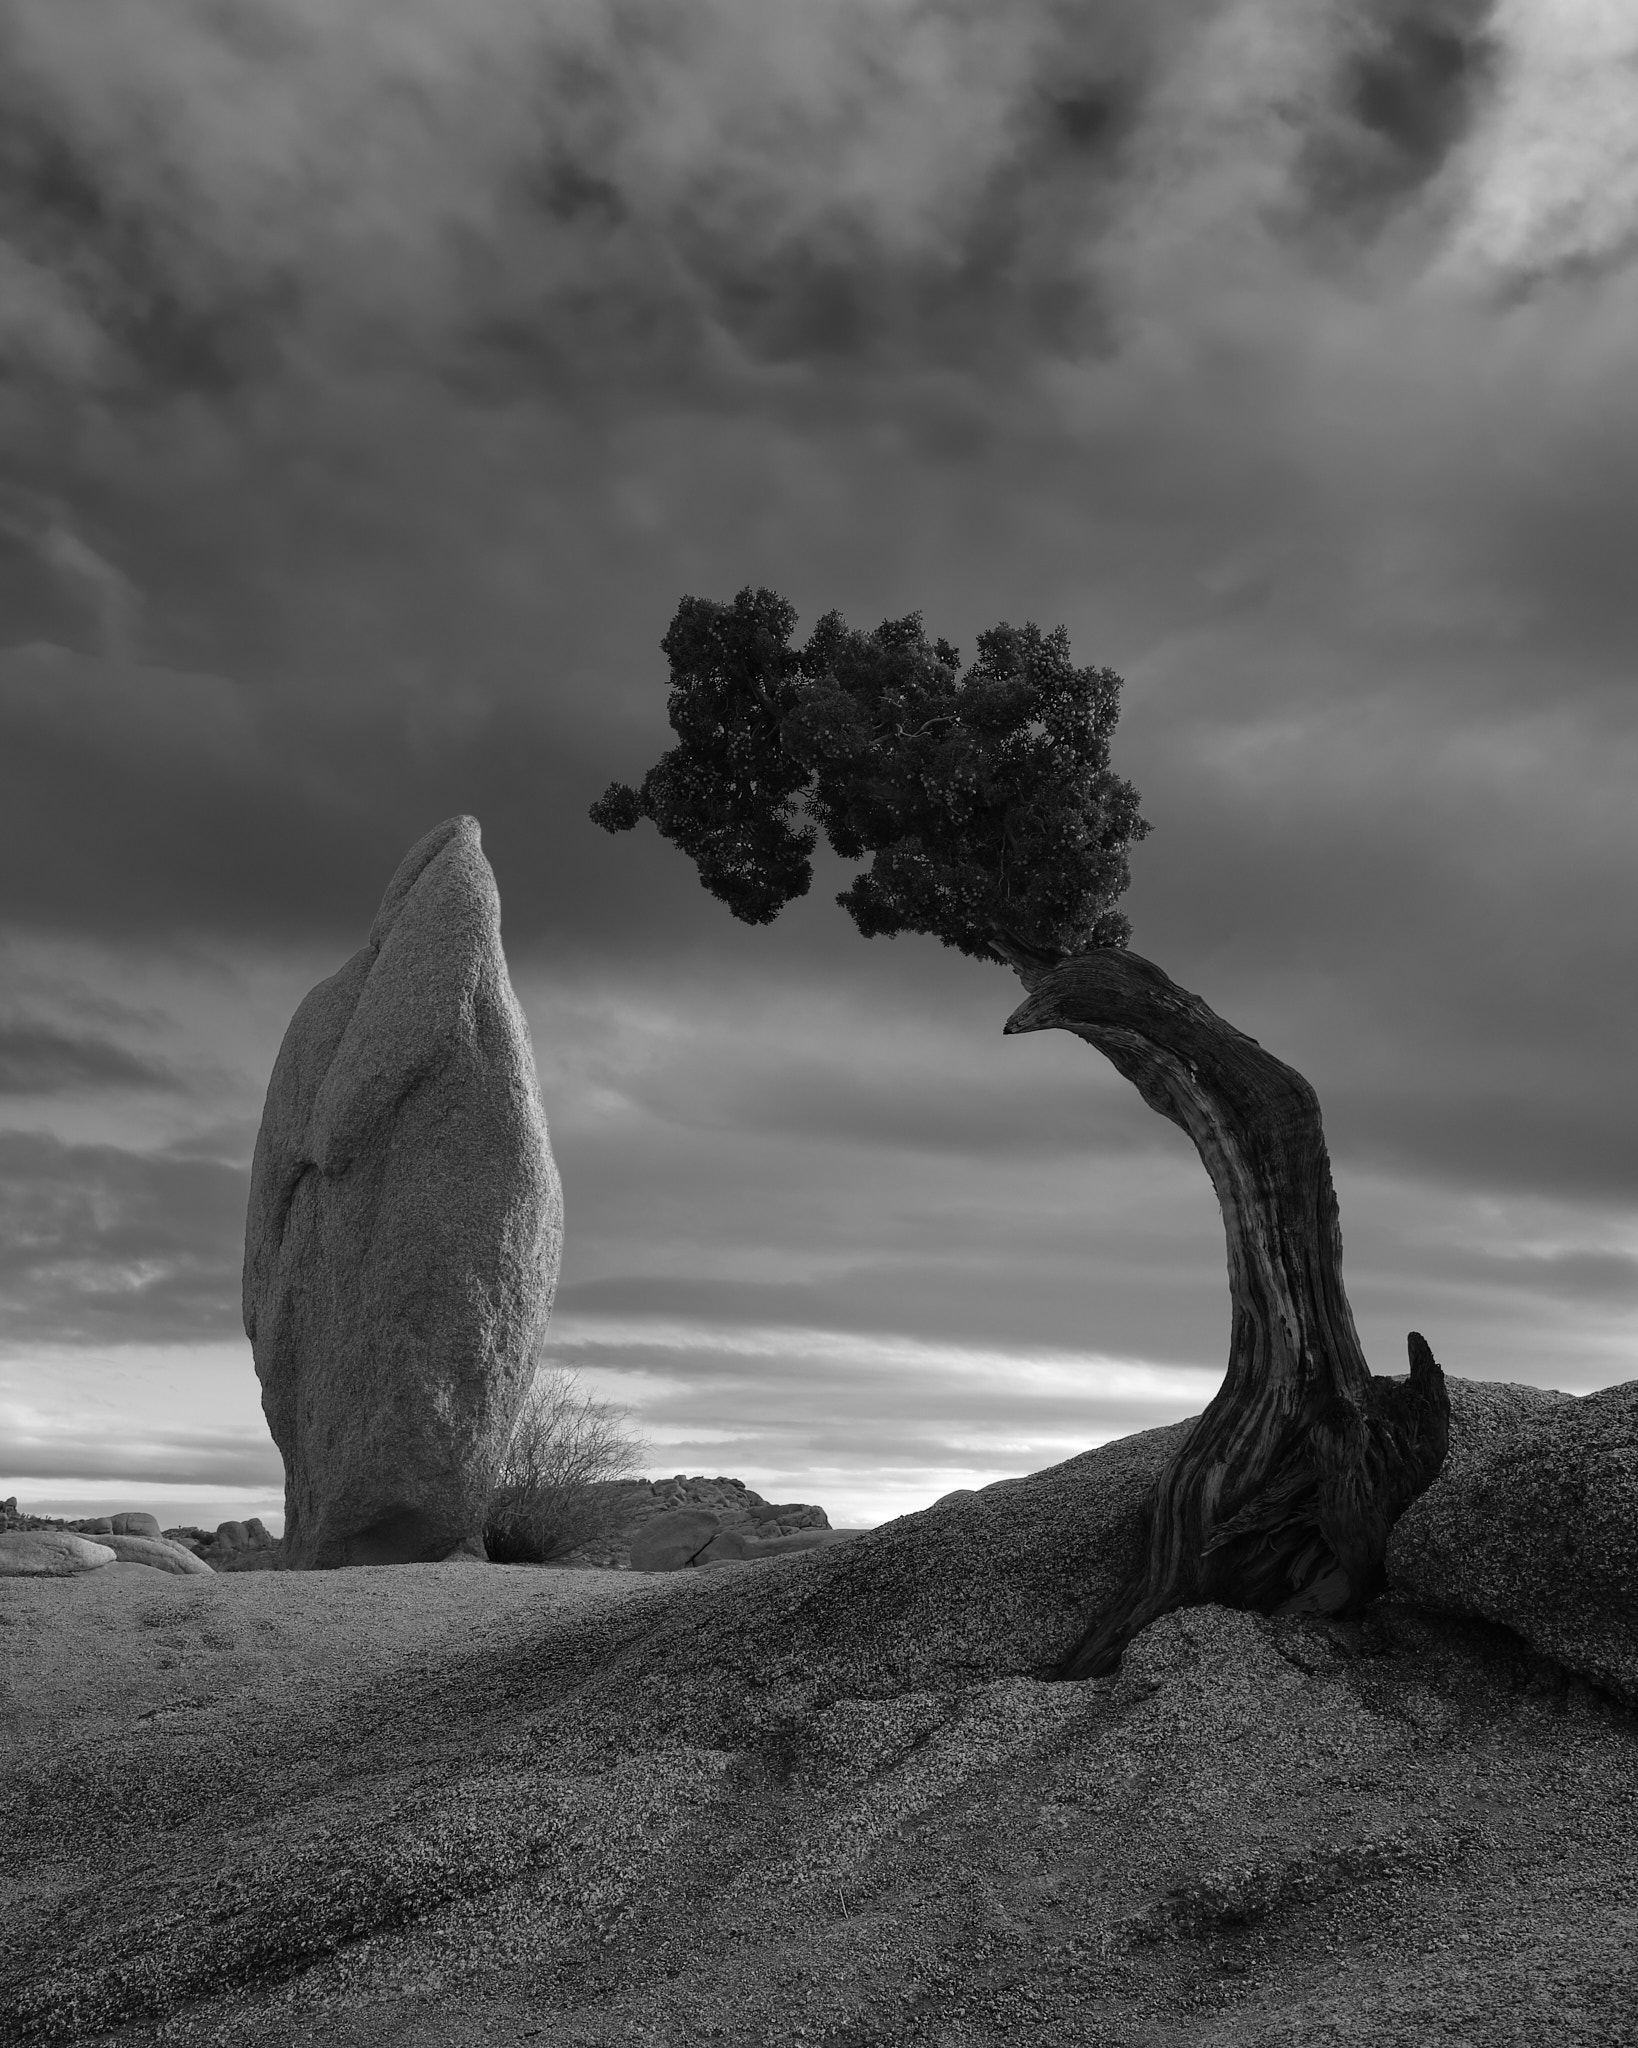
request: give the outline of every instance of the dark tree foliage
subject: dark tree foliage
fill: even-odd
[[[977,656],[964,673],[948,641],[928,642],[918,613],[860,633],[833,612],[820,619],[805,647],[791,648],[795,610],[772,591],[743,589],[730,605],[685,597],[661,646],[670,662],[669,718],[678,740],[635,788],[615,782],[591,810],[593,821],[615,832],[646,818],[695,862],[703,885],[744,922],[767,923],[810,886],[818,833],[843,857],[870,863],[838,900],[865,936],[925,932],[973,957],[997,959],[1010,944],[1050,959],[1126,943],[1131,927],[1114,905],[1129,883],[1128,847],[1150,829],[1138,813],[1139,793],[1108,765],[1122,681],[1112,670],[1073,666],[1066,631],[999,625],[979,636]]]

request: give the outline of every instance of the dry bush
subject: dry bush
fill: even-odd
[[[574,1372],[556,1368],[540,1370],[521,1410],[486,1516],[485,1541],[491,1560],[504,1563],[547,1563],[604,1535],[620,1516],[620,1490],[607,1482],[633,1476],[648,1456],[648,1445],[631,1428],[624,1410],[586,1397]]]

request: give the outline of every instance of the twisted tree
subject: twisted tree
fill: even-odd
[[[766,923],[809,887],[819,834],[844,858],[869,862],[838,899],[865,937],[915,931],[1015,971],[1029,993],[1004,1030],[1066,1029],[1095,1047],[1196,1144],[1223,1210],[1233,1317],[1225,1383],[1155,1486],[1144,1567],[1110,1610],[1095,1614],[1061,1670],[1071,1678],[1107,1673],[1138,1630],[1171,1608],[1209,1600],[1266,1612],[1355,1613],[1384,1589],[1388,1530],[1437,1473],[1447,1452],[1448,1402],[1442,1374],[1423,1338],[1412,1332],[1407,1380],[1371,1376],[1341,1281],[1341,1233],[1317,1098],[1307,1081],[1127,947],[1130,923],[1115,906],[1130,881],[1128,848],[1147,833],[1136,790],[1109,765],[1122,681],[1112,670],[1073,666],[1066,631],[999,625],[983,635],[965,672],[949,642],[927,640],[919,613],[858,633],[832,612],[795,648],[795,611],[773,591],[744,589],[730,605],[685,597],[662,644],[672,670],[668,713],[677,741],[635,786],[612,783],[590,814],[606,830],[629,830],[645,817],[695,862],[702,884],[744,922]]]

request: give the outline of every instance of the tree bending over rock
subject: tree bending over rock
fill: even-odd
[[[1151,1505],[1146,1572],[1090,1630],[1065,1664],[1066,1676],[1096,1676],[1112,1668],[1130,1636],[1170,1608],[1210,1599],[1262,1611],[1353,1612],[1386,1589],[1386,1543],[1395,1519],[1438,1473],[1448,1446],[1448,1400],[1441,1372],[1422,1336],[1411,1333],[1409,1380],[1375,1379],[1364,1358],[1342,1282],[1340,1227],[1317,1097],[1309,1083],[1140,956],[1108,948],[1024,977],[1033,992],[1007,1022],[1007,1033],[1064,1027],[1104,1053],[1150,1105],[1191,1137],[1217,1192],[1225,1227],[1233,1318],[1228,1370],[1222,1387],[1160,1479]]]
[[[837,854],[870,864],[838,898],[865,937],[915,931],[1015,970],[1029,994],[1005,1030],[1068,1029],[1101,1052],[1197,1146],[1224,1213],[1233,1314],[1229,1366],[1220,1392],[1161,1475],[1151,1502],[1144,1568],[1090,1627],[1062,1666],[1068,1678],[1107,1673],[1136,1632],[1173,1607],[1209,1600],[1261,1611],[1355,1612],[1384,1589],[1388,1530],[1437,1473],[1447,1451],[1449,1399],[1426,1341],[1412,1333],[1408,1381],[1372,1378],[1342,1285],[1340,1229],[1317,1096],[1304,1079],[1128,948],[1129,922],[1114,906],[1130,881],[1128,847],[1147,833],[1136,790],[1109,765],[1122,680],[1109,669],[1074,668],[1066,632],[996,626],[965,673],[947,641],[928,642],[917,614],[860,634],[829,613],[802,649],[791,646],[795,611],[773,592],[743,590],[730,606],[686,597],[662,645],[671,662],[670,721],[679,739],[636,787],[613,783],[591,813],[612,832],[648,819],[695,862],[703,885],[744,922],[767,923],[811,885],[811,855],[821,831]]]

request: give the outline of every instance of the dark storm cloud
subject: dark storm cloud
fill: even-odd
[[[506,4],[357,8],[343,18],[264,0],[230,14],[129,4],[61,21],[37,4],[14,9],[0,47],[0,232],[18,280],[10,349],[19,365],[118,397],[225,399],[289,373],[406,361],[494,398],[513,386],[551,399],[652,388],[744,401],[758,371],[794,365],[1012,374],[1035,357],[1103,352],[1133,331],[1127,256],[1211,181],[1255,170],[1263,209],[1375,227],[1439,179],[1492,73],[1485,8],[1464,0],[1428,7],[1022,6],[1002,24],[961,4],[809,10],[726,1],[679,16],[661,5],[550,12]]]
[[[53,1025],[0,1017],[0,1096],[29,1096],[115,1088],[178,1090],[180,1077],[163,1062],[147,1058],[110,1039],[62,1031]]]
[[[0,531],[0,918],[29,932],[252,956],[357,945],[402,850],[452,811],[481,818],[519,978],[602,993],[613,1024],[650,1010],[660,1027],[622,1066],[598,1014],[567,1019],[563,1071],[537,1026],[570,1201],[567,1317],[821,1323],[859,1345],[853,1364],[813,1362],[790,1445],[873,1412],[913,1457],[943,1386],[868,1360],[881,1333],[1213,1362],[1227,1343],[1221,1227],[1198,1163],[1077,1045],[1003,1042],[1010,981],[918,941],[863,947],[831,903],[832,871],[769,932],[736,927],[652,833],[606,839],[584,817],[609,777],[636,778],[667,742],[659,640],[678,598],[762,582],[866,625],[916,606],[962,646],[999,617],[1069,624],[1077,652],[1130,678],[1116,754],[1158,827],[1135,861],[1136,946],[1315,1080],[1336,1154],[1355,1296],[1383,1326],[1377,1362],[1398,1369],[1412,1300],[1439,1303],[1475,1350],[1502,1324],[1576,1331],[1623,1303],[1621,1251],[1592,1244],[1591,1211],[1628,1204],[1637,1145],[1625,1083],[1638,987],[1631,931],[1634,598],[1624,539],[1638,468],[1631,390],[1634,77],[1613,14],[1553,0],[974,7],[768,0],[541,9],[533,0],[250,0],[229,10],[160,0],[15,0],[0,30],[0,429],[16,476]],[[234,1329],[244,1118],[219,1144],[17,1154],[15,1296],[31,1330]],[[1466,1194],[1562,1196],[1549,1263],[1431,1236],[1417,1255],[1395,1220],[1459,1210]],[[715,1418],[727,1427],[746,1381],[728,1373]],[[915,1042],[932,1021],[972,1043]]]
[[[1295,162],[1295,181],[1305,221],[1356,235],[1379,233],[1395,213],[1436,178],[1467,133],[1487,88],[1492,84],[1500,50],[1490,24],[1495,0],[1390,0],[1387,6],[1361,7],[1345,26],[1328,96],[1304,134]]]
[[[1350,702],[1322,689],[1305,703],[1231,666],[1223,717],[1179,676],[1167,678],[1186,737],[1168,749],[1167,780],[1145,803],[1158,828],[1139,853],[1131,899],[1137,946],[1308,1075],[1319,1091],[1337,1158],[1458,1183],[1632,1200],[1638,1121],[1630,1090],[1614,1084],[1638,1024],[1638,937],[1627,909],[1638,860],[1638,820],[1628,796],[1638,767],[1638,716],[1629,697],[1598,686],[1580,700],[1510,701],[1505,668],[1494,691],[1443,723],[1425,715],[1425,694],[1441,686],[1459,702],[1468,679],[1438,674],[1423,651]],[[1338,657],[1314,646],[1316,667]]]
[[[1325,1112],[1333,1153],[1372,1167],[1404,1171],[1444,1184],[1638,1206],[1638,1108],[1608,1101],[1603,1063],[1615,1047],[1599,1047],[1600,1067],[1552,1075],[1536,1044],[1519,1046],[1512,1085],[1475,1087],[1457,1064],[1454,1072],[1408,1075],[1395,1090],[1332,1089]]]
[[[1071,1106],[1055,1087],[1021,1085],[1017,1069],[992,1045],[990,1071],[980,1084],[965,1076],[954,1088],[942,1077],[855,1060],[848,1071],[803,1062],[753,1078],[726,1076],[712,1118],[742,1128],[872,1147],[906,1148],[980,1159],[1003,1153],[1034,1156],[1068,1153],[1084,1157],[1090,1149],[1110,1159],[1167,1146],[1154,1117],[1137,1096],[1100,1088],[1101,1075],[1087,1075],[1088,1087]]]
[[[630,1005],[624,1033],[603,1037],[546,1006],[536,1027],[544,1087],[569,1104],[582,1088],[606,1089],[654,1125],[702,1135],[740,1132],[816,1146],[1021,1160],[1189,1152],[1186,1141],[1145,1107],[1135,1091],[1090,1051],[1055,1059],[1001,1038],[1017,985],[1005,973],[964,963],[951,974],[929,944],[899,962],[905,982],[938,992],[922,1014],[906,1005],[902,988],[880,980],[843,989],[811,968],[803,977],[783,963],[759,986],[739,981],[731,1009],[700,994],[699,1007],[683,1018],[666,1007],[677,991],[638,982],[605,999]],[[572,1032],[573,1066],[557,1067],[554,1037]],[[637,1017],[656,1019],[655,1039],[645,1048]]]
[[[247,1179],[244,1171],[216,1160],[137,1152],[108,1145],[70,1144],[46,1133],[0,1132],[0,1297],[9,1341],[195,1340],[239,1334],[238,1285]]]
[[[216,678],[124,667],[49,649],[0,653],[0,918],[15,926],[100,933],[322,934],[359,944],[397,859],[433,822],[469,810],[490,823],[489,853],[503,864],[514,848],[548,871],[584,853],[598,838],[583,813],[598,785],[527,705],[480,710],[475,719],[390,700],[276,699]],[[515,922],[525,934],[540,922],[520,890]]]
[[[988,1257],[970,1243],[967,1263],[905,1247],[895,1256],[860,1257],[856,1266],[810,1282],[765,1283],[732,1278],[626,1275],[563,1285],[561,1303],[564,1317],[663,1317],[727,1331],[768,1326],[854,1333],[866,1347],[899,1336],[1015,1351],[1076,1348],[1184,1367],[1227,1358],[1229,1303],[1220,1254],[1179,1266],[1176,1243],[1161,1227],[1140,1241],[1105,1241],[1085,1232],[1074,1246],[1052,1245],[1021,1229],[995,1234]],[[1065,1266],[1076,1275],[1073,1288],[1062,1285]]]
[[[206,263],[190,244],[189,215],[160,193],[125,189],[123,159],[74,134],[73,108],[44,95],[25,65],[12,68],[0,129],[0,234],[21,266],[57,281],[102,345],[107,378],[116,397],[149,399],[157,392],[184,390],[220,399],[274,365],[284,288],[277,276],[235,278],[219,251]]]
[[[13,326],[19,392],[48,368],[94,411],[104,357],[137,360],[106,300],[124,280],[133,304],[231,301],[249,280],[302,280],[293,305],[259,324],[295,338],[258,374],[256,402],[216,407],[209,374],[175,417],[106,426],[95,459],[46,412],[12,422],[20,464],[62,485],[149,601],[150,653],[177,666],[323,674],[342,695],[367,694],[382,672],[416,667],[432,691],[525,694],[530,632],[581,685],[552,703],[553,744],[585,737],[654,670],[653,644],[684,587],[728,591],[772,554],[812,561],[846,551],[835,501],[877,504],[860,552],[876,561],[875,524],[896,534],[900,606],[937,595],[915,585],[918,536],[963,585],[975,556],[1004,593],[1054,551],[1178,612],[1199,572],[1187,536],[1287,545],[1293,529],[1345,557],[1308,500],[1316,468],[1362,489],[1338,520],[1369,523],[1379,451],[1346,448],[1347,418],[1312,420],[1311,447],[1282,446],[1281,408],[1308,390],[1345,399],[1353,368],[1325,361],[1336,307],[1279,224],[1430,210],[1448,231],[1475,128],[1498,119],[1496,31],[1482,7],[1025,7],[1000,26],[965,8],[835,8],[586,9],[550,20],[521,5],[363,7],[339,20],[267,0],[227,16],[132,5],[69,18],[33,4],[11,20],[18,280]],[[1455,322],[1403,379],[1437,394],[1490,339]],[[1422,243],[1383,272],[1349,273],[1346,293],[1407,304],[1430,252]],[[847,601],[859,566],[844,560],[816,602]],[[1097,657],[1129,658],[1134,620]],[[156,403],[188,386],[155,366]],[[463,410],[480,387],[499,426]],[[1138,578],[1116,554],[1150,555]]]
[[[1638,1304],[1638,1257],[1625,1253],[1545,1250],[1500,1255],[1474,1250],[1447,1254],[1439,1262],[1441,1272],[1453,1278],[1521,1294],[1555,1297],[1583,1304],[1628,1311]]]
[[[592,9],[558,19],[517,7],[419,8],[414,24],[367,7],[343,22],[264,4],[229,17],[135,7],[69,28],[25,6],[8,26],[0,228],[31,288],[17,338],[53,374],[88,375],[118,394],[227,396],[328,332],[390,355],[433,344],[442,369],[488,376],[509,356],[519,377],[714,377],[715,336],[764,361],[872,355],[911,339],[955,360],[1031,348],[1063,323],[1083,282],[1073,244],[1107,214],[1121,155],[1167,47],[1185,33],[1182,10],[1030,8],[1004,37],[956,4],[915,13],[847,7],[822,26],[790,9]],[[370,317],[370,290],[412,316],[407,336]],[[239,116],[224,124],[202,95],[214,90]]]
[[[130,655],[140,616],[140,598],[128,578],[67,523],[62,507],[38,493],[0,480],[0,617],[21,637],[73,640],[90,625],[98,651],[116,659]]]

